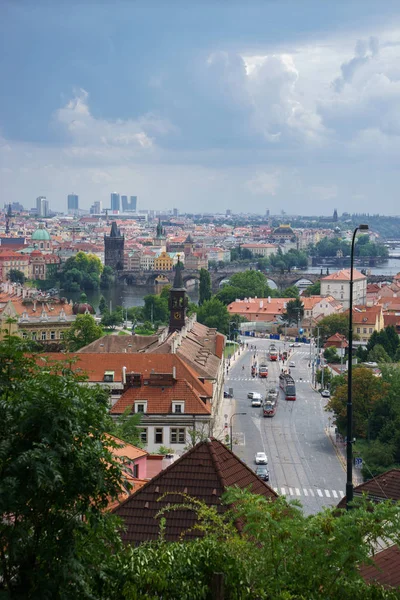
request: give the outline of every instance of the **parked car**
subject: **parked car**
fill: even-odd
[[[296,345],[294,343],[290,343],[289,346],[289,347],[293,347]]]
[[[224,398],[232,398],[233,396],[229,393],[225,391],[224,392]]]
[[[301,347],[301,343],[297,342],[295,344],[294,342],[294,347]]]
[[[265,481],[269,481],[269,471],[267,466],[265,465],[258,465],[256,469],[256,475]]]
[[[258,398],[259,396],[261,399],[261,395],[259,393],[255,392],[248,392],[247,396],[249,400],[250,399],[253,399],[254,397]]]
[[[290,367],[294,368],[296,365],[294,361],[290,361],[289,363],[289,367]]]
[[[257,452],[255,456],[255,463],[258,465],[265,465],[268,463],[268,459],[266,454],[264,453],[266,452]]]
[[[330,398],[330,391],[326,389],[325,389],[321,391],[321,396],[325,398]]]

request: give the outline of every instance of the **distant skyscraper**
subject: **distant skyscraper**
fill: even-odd
[[[268,219],[270,215],[270,209],[266,209],[265,215]]]
[[[36,200],[36,211],[38,216],[43,217],[47,217],[49,213],[49,203],[46,198],[47,197],[41,196],[39,196]]]
[[[122,197],[121,195],[121,201],[122,211],[125,212],[136,212],[137,202],[137,196],[130,196],[130,197],[129,201],[127,195],[123,195]]]
[[[177,208],[173,208],[173,216],[176,217],[178,216],[179,212]]]
[[[231,209],[227,209],[226,212],[226,216],[231,216],[232,212]]]
[[[337,222],[338,220],[338,216],[337,209],[334,209],[333,218],[333,222]]]
[[[117,193],[112,193],[111,196],[111,211],[120,211],[120,195]]]
[[[90,214],[94,214],[97,215],[101,214],[102,209],[102,205],[101,201],[95,201],[91,207],[90,208]]]
[[[79,199],[78,195],[74,194],[70,194],[67,196],[68,208],[68,213],[72,213],[78,211],[79,209]]]

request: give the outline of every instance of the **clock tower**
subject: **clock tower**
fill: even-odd
[[[178,257],[173,286],[170,291],[169,302],[170,317],[169,328],[170,333],[181,330],[185,325],[186,311],[188,301],[185,288],[183,283],[182,272],[182,264]]]

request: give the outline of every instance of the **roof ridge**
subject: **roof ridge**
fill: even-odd
[[[219,465],[219,461],[212,443],[215,441],[219,441],[214,438],[208,438],[206,441],[207,446],[209,449],[210,455],[218,475],[220,478],[223,488],[226,489],[227,485],[226,479],[222,473],[221,469]],[[231,454],[231,452],[227,447],[227,449]]]

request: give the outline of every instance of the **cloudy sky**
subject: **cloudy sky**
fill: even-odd
[[[332,2],[304,0],[168,0],[127,1],[85,0],[0,0],[0,204],[16,200],[31,208],[37,195],[46,195],[55,210],[65,210],[67,193],[79,193],[81,208],[88,208],[96,199],[108,206],[111,191],[138,196],[140,208],[209,211],[264,212],[267,207],[273,213],[330,214],[334,207],[341,211],[400,214],[400,1],[336,0]]]

